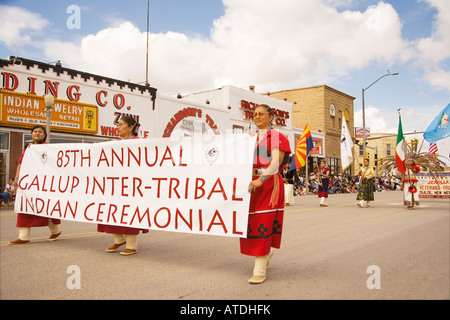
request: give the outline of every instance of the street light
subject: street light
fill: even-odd
[[[50,131],[51,113],[51,109],[53,105],[54,101],[54,96],[50,94],[48,94],[44,96],[44,97],[46,108],[46,114],[47,122],[46,126],[47,136],[47,140],[50,144]]]
[[[375,81],[367,87],[362,89],[362,105],[363,125],[363,152],[364,158],[366,155],[366,136],[365,117],[365,105],[364,94],[367,89],[368,89],[377,82],[383,78],[387,76],[394,76],[400,74],[397,72],[392,73],[388,70],[387,69],[388,73],[382,76]]]

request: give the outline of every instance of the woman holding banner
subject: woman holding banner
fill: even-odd
[[[99,224],[97,230],[99,232],[103,232],[113,234],[114,244],[106,249],[107,252],[114,252],[122,246],[127,245],[124,251],[120,252],[120,254],[125,256],[132,255],[137,253],[137,236],[141,230],[143,233],[147,233],[148,230],[133,228]],[[139,139],[138,135],[140,123],[139,125],[134,118],[130,116],[123,116],[119,121],[118,128],[120,140],[135,139]]]
[[[17,213],[17,223],[16,225],[19,229],[19,234],[18,239],[13,241],[9,241],[9,244],[24,244],[30,242],[30,237],[31,227],[37,227],[48,226],[50,230],[51,236],[46,240],[51,241],[55,241],[60,236],[61,232],[59,226],[62,220],[56,219],[52,219],[29,214]],[[21,164],[26,151],[33,144],[46,144],[47,133],[45,127],[40,125],[36,125],[31,129],[31,133],[33,141],[33,143],[31,143],[23,150],[23,154],[19,160],[19,164],[16,171],[16,176],[14,180],[14,186],[17,191],[18,184],[18,180],[20,172]]]
[[[240,245],[241,253],[246,255],[255,256],[253,276],[247,281],[252,284],[262,283],[266,278],[266,269],[273,254],[273,248],[280,248],[284,209],[284,182],[278,170],[287,162],[291,150],[287,138],[278,131],[272,128],[271,122],[274,118],[274,112],[268,105],[260,104],[255,110],[253,115],[255,124],[258,128],[257,133],[257,142],[255,148],[253,170],[253,179],[250,183],[248,188],[251,195],[247,238],[240,238]]]

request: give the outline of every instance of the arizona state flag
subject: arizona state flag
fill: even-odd
[[[295,153],[290,166],[289,171],[305,166],[306,162],[307,155],[308,155],[310,151],[314,146],[310,130],[309,125],[307,124],[296,147]]]

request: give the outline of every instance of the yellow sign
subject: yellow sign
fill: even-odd
[[[5,126],[9,126],[30,128],[36,125],[46,125],[47,119],[45,102],[43,96],[11,92],[6,90],[0,90],[0,123]],[[97,134],[98,128],[98,107],[94,105],[58,99],[55,99],[51,112],[51,131]]]

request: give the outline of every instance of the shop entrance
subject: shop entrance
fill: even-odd
[[[4,192],[7,182],[8,184],[9,162],[9,133],[7,132],[0,132],[0,192]]]

